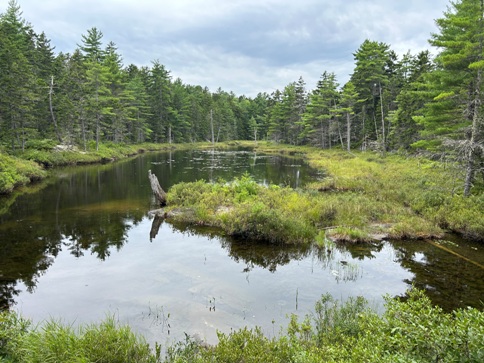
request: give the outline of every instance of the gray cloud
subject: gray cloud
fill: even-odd
[[[85,0],[81,1],[59,0],[18,0],[25,19],[31,23],[36,31],[45,31],[57,51],[72,52],[81,41],[81,35],[94,26],[103,31],[105,43],[112,41],[116,44],[126,64],[149,65],[156,58],[171,71],[173,77],[179,77],[186,83],[208,86],[213,92],[219,87],[227,91],[254,96],[259,92],[271,92],[303,77],[307,83],[308,89],[312,89],[323,71],[335,72],[341,85],[347,81],[354,67],[353,54],[366,38],[384,42],[401,55],[409,50],[414,54],[429,47],[427,40],[436,29],[434,19],[442,16],[449,0],[348,0],[344,1],[314,0],[291,1],[287,0],[136,0]],[[6,4],[0,6],[0,12],[4,11]]]

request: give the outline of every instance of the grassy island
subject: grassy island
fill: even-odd
[[[232,182],[223,181],[213,184],[202,181],[176,184],[168,191],[169,207],[163,212],[175,220],[196,224],[221,227],[227,234],[278,243],[305,243],[315,241],[322,243],[326,238],[350,242],[363,242],[378,239],[429,238],[438,237],[447,231],[455,232],[474,240],[484,240],[484,194],[478,193],[465,198],[459,188],[463,175],[455,165],[450,165],[420,157],[408,157],[400,155],[389,155],[384,158],[375,153],[350,153],[339,150],[323,150],[307,147],[275,146],[269,143],[259,143],[256,149],[262,152],[274,152],[303,157],[315,168],[324,170],[328,177],[297,190],[274,185],[260,186],[247,175]],[[238,143],[240,147],[251,143]]]

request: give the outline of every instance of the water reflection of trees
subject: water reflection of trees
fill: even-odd
[[[483,308],[483,296],[484,291],[482,283],[484,280],[484,270],[463,259],[460,259],[450,253],[438,248],[431,244],[424,241],[398,241],[392,243],[395,250],[395,259],[401,266],[413,273],[413,279],[406,281],[408,284],[424,290],[434,303],[449,311],[456,308],[468,306],[472,306],[481,309]]]
[[[149,168],[158,176],[164,188],[168,188],[175,183],[203,179],[217,180],[223,178],[230,180],[250,169],[256,179],[288,183],[280,177],[294,174],[296,169],[283,157],[271,155],[269,164],[250,152],[224,152],[219,154],[215,151],[207,153],[192,150],[187,152],[172,152],[142,155],[137,158],[113,164],[59,169],[52,171],[56,178],[51,178],[33,188],[29,188],[31,195],[18,193],[0,200],[0,306],[10,307],[19,293],[19,285],[24,284],[30,292],[35,289],[38,279],[51,265],[62,248],[78,258],[89,252],[102,260],[108,258],[113,251],[121,249],[126,242],[129,229],[141,221],[149,205],[150,188],[147,176]],[[245,261],[249,270],[257,265],[275,271],[278,266],[286,264],[292,259],[301,259],[309,253],[308,247],[264,246],[257,249],[239,241],[224,240],[224,247],[235,261]],[[315,171],[302,164],[297,167],[301,174],[301,182],[309,180]]]
[[[191,235],[195,235],[204,236],[210,238],[217,238],[222,246],[233,260],[237,262],[247,264],[242,272],[250,272],[255,266],[267,269],[272,272],[275,272],[279,266],[283,266],[294,260],[300,260],[308,256],[312,251],[311,245],[300,245],[296,246],[264,243],[237,239],[226,236],[221,236],[220,229],[195,226],[182,223],[170,222],[170,224],[174,230]]]
[[[79,218],[71,218],[62,214],[56,217],[55,221],[35,218],[28,220],[7,223],[0,227],[0,283],[0,305],[3,309],[11,306],[19,293],[18,282],[22,282],[30,293],[35,289],[38,279],[51,265],[62,248],[66,248],[72,254],[77,257],[81,257],[88,251],[103,261],[109,256],[112,250],[120,250],[127,240],[127,233],[131,226],[142,220],[144,212],[107,213],[99,211],[95,213],[84,214]],[[23,228],[19,228],[17,224],[21,224]]]

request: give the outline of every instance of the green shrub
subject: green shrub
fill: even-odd
[[[164,362],[175,363],[244,362],[299,362],[303,363],[330,362],[442,362],[484,362],[484,312],[474,308],[460,309],[448,314],[432,304],[422,291],[411,289],[404,300],[386,297],[385,311],[381,315],[369,308],[368,303],[361,297],[349,298],[346,302],[342,302],[325,293],[315,305],[314,312],[305,316],[300,323],[296,315],[292,315],[286,331],[269,339],[260,328],[249,329],[245,328],[227,334],[218,333],[218,344],[209,347],[198,339],[186,335],[186,339],[167,347]],[[133,334],[129,328],[117,325],[111,317],[99,324],[81,327],[77,329],[51,321],[41,326],[32,326],[30,322],[11,312],[2,312],[0,316],[0,361],[13,362],[161,362],[159,344],[152,352],[143,339]]]
[[[0,154],[0,194],[9,193],[16,187],[21,185],[25,185],[33,181],[41,179],[46,175],[45,171],[38,165],[30,161],[24,160],[1,153]]]

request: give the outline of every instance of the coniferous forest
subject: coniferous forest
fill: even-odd
[[[309,85],[301,78],[270,94],[260,93],[253,98],[220,89],[212,91],[202,85],[185,84],[181,79],[173,79],[168,68],[155,59],[150,66],[125,65],[115,43],[103,38],[103,31],[94,27],[86,30],[72,54],[57,53],[47,34],[34,28],[23,16],[17,1],[10,0],[7,10],[0,17],[0,149],[5,153],[14,154],[46,144],[70,146],[83,150],[105,143],[134,144],[146,142],[161,143],[188,143],[201,141],[264,140],[295,145],[310,145],[325,149],[374,150],[383,154],[395,151],[425,155],[432,158],[457,163],[465,173],[464,195],[469,195],[476,180],[483,178],[483,126],[484,12],[482,0],[458,0],[437,20],[438,32],[429,36],[429,51],[397,55],[389,44],[367,39],[354,52],[355,67],[349,81],[342,85],[331,70],[324,70],[316,85]]]

